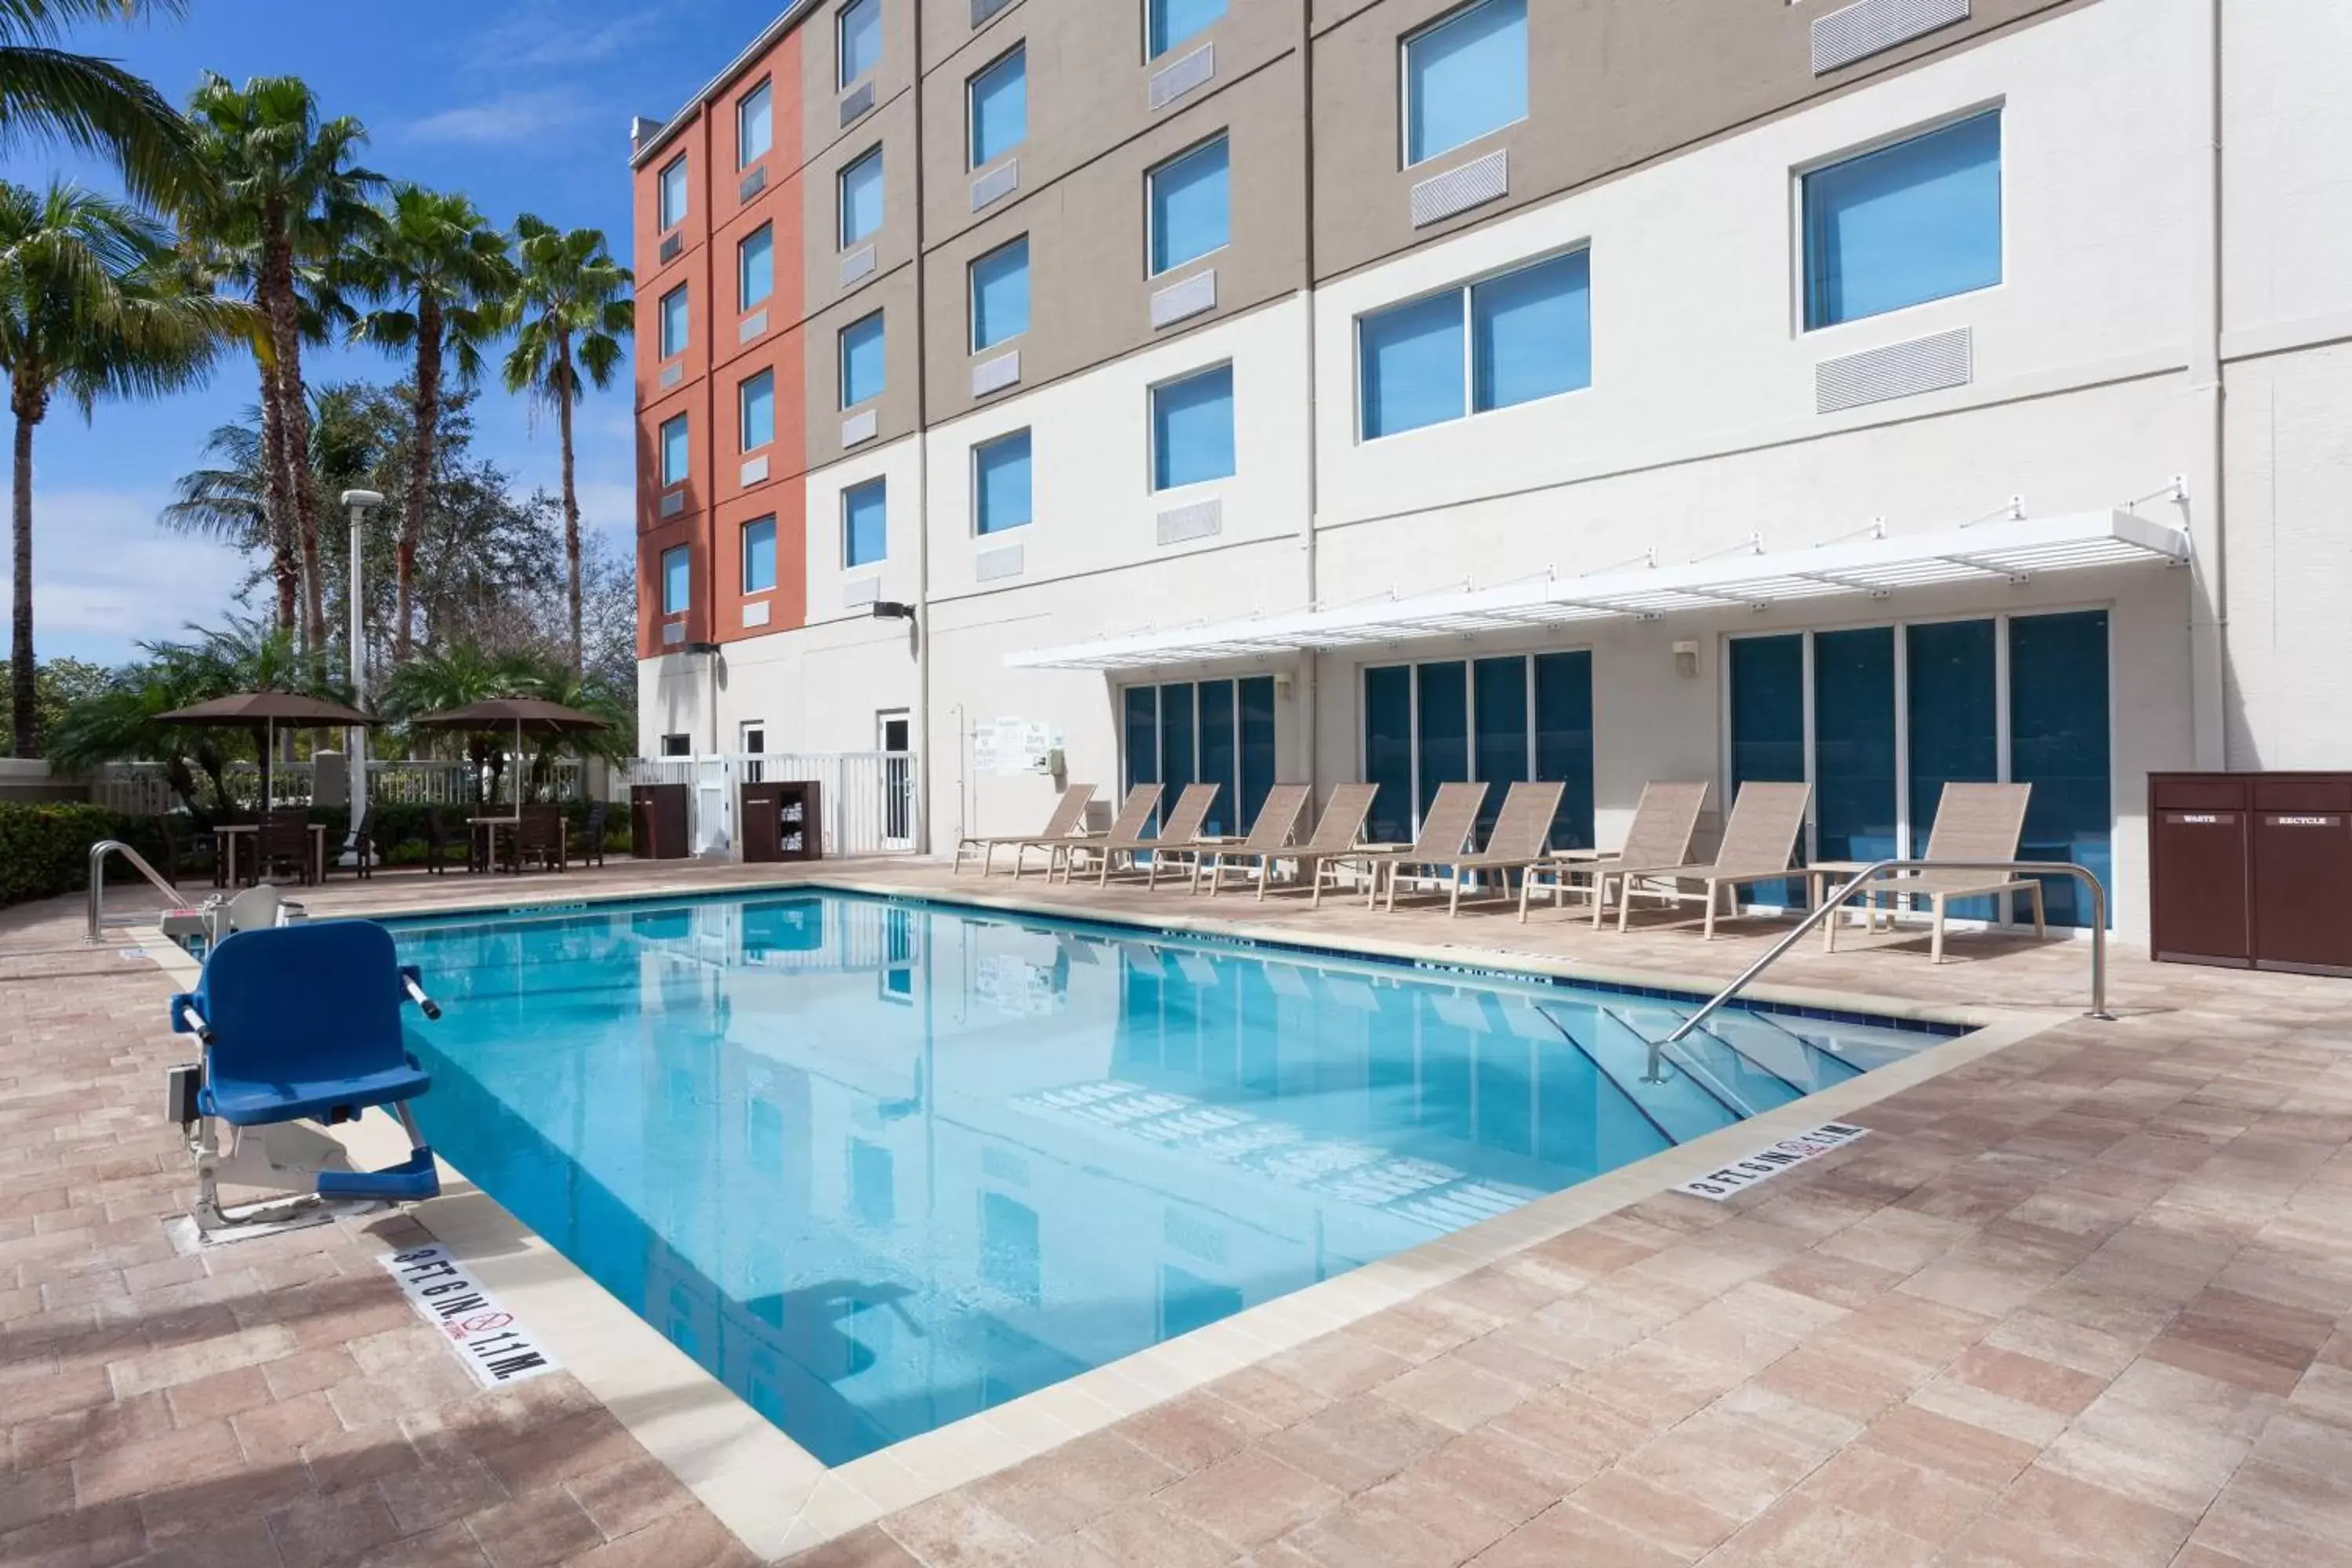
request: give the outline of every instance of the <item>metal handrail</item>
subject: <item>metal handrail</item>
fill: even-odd
[[[178,904],[183,897],[175,886],[155,870],[136,849],[121,841],[106,840],[92,844],[89,859],[88,922],[87,942],[93,944],[100,942],[104,918],[104,861],[110,855],[119,853],[138,869],[153,887]]]
[[[2038,875],[2071,875],[2088,887],[2093,905],[2092,935],[2091,1004],[2087,1016],[2113,1021],[2106,1006],[2106,893],[2096,875],[2072,862],[1890,859],[1874,862],[1841,887],[1749,967],[1660,1043],[1659,1050],[1679,1044],[1822,921],[1830,918],[1870,881],[1889,871],[1988,871]],[[1904,891],[1900,880],[1889,884],[1894,891]]]

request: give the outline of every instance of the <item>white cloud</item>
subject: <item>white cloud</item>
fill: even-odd
[[[647,5],[599,25],[583,25],[575,12],[547,0],[524,5],[479,36],[474,63],[478,68],[504,74],[536,67],[572,67],[616,58],[633,47],[662,36],[667,6]]]
[[[419,143],[497,146],[544,140],[561,141],[552,133],[583,123],[598,110],[588,100],[569,89],[508,91],[478,102],[445,110],[407,123],[399,130],[401,139]]]
[[[165,497],[137,491],[36,489],[34,589],[37,652],[119,661],[131,656],[136,642],[177,636],[190,621],[217,626],[247,573],[242,557],[219,543],[165,532],[155,521]],[[14,590],[5,560],[0,560],[0,603]]]

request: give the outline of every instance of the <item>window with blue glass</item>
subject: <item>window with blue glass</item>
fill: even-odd
[[[1535,779],[1563,782],[1565,787],[1554,818],[1551,848],[1594,847],[1594,712],[1590,650],[1572,650],[1535,655],[1532,660],[1534,715],[1533,756]]]
[[[1868,317],[1999,284],[2002,279],[2001,121],[1996,110],[1806,174],[1802,178],[1805,319],[1809,330]]]
[[[1030,310],[1028,238],[1024,235],[973,260],[970,271],[971,350],[977,353],[1027,331]]]
[[[667,616],[684,615],[690,607],[690,549],[685,545],[664,550],[660,559],[663,615]]]
[[[1895,720],[1895,635],[1889,626],[1816,633],[1813,656],[1816,858],[1874,861],[1898,854]]]
[[[762,225],[739,243],[739,309],[747,312],[767,300],[772,293],[774,284],[772,225]]]
[[[1124,776],[1127,789],[1142,783],[1164,786],[1163,810],[1189,783],[1210,783],[1219,786],[1202,831],[1212,834],[1245,834],[1276,782],[1275,678],[1259,676],[1125,689],[1121,698]]]
[[[1587,650],[1367,668],[1363,675],[1364,780],[1379,787],[1367,832],[1376,841],[1410,841],[1442,784],[1481,781],[1490,786],[1480,811],[1479,834],[1490,828],[1512,784],[1530,780],[1564,784],[1550,837],[1555,847],[1591,847],[1593,825],[1591,659]]]
[[[1528,84],[1526,0],[1478,0],[1404,40],[1405,134],[1407,164],[1422,163],[1528,117]]]
[[[839,400],[841,408],[848,409],[879,395],[885,390],[886,363],[883,311],[877,311],[842,329],[839,337]]]
[[[1026,138],[1025,46],[1017,47],[973,76],[969,85],[970,167],[976,170],[1011,151]]]
[[[770,83],[764,81],[737,102],[738,168],[747,168],[772,151],[773,142],[772,96]]]
[[[1580,248],[1476,282],[1362,316],[1358,322],[1361,432],[1367,440],[1581,389],[1591,384],[1590,255]]]
[[[660,356],[665,362],[684,353],[689,342],[689,299],[688,288],[682,285],[664,294],[659,303]]]
[[[878,231],[884,220],[884,173],[882,150],[878,145],[843,169],[838,176],[839,247],[845,250],[857,245]]]
[[[1150,170],[1147,174],[1150,272],[1156,276],[1228,245],[1230,234],[1229,165],[1228,142],[1222,136]]]
[[[1226,0],[1147,0],[1147,46],[1150,58],[1155,58],[1200,34],[1226,14]]]
[[[664,422],[660,427],[661,470],[663,486],[667,489],[684,483],[689,475],[688,417],[680,414]]]
[[[775,435],[774,376],[772,371],[763,371],[741,382],[739,393],[741,449],[748,453],[772,444]]]
[[[1230,477],[1236,471],[1232,366],[1226,363],[1150,389],[1153,488],[1158,491]]]
[[[973,452],[976,526],[978,533],[987,535],[1026,525],[1033,520],[1031,432],[1025,429],[975,446]]]
[[[882,47],[880,0],[853,0],[838,13],[837,30],[838,86],[846,89],[871,72],[879,63]]]
[[[1363,777],[1376,791],[1365,832],[1371,842],[1393,843],[1410,841],[1415,818],[1413,782],[1414,762],[1412,732],[1412,667],[1407,666],[1368,668],[1363,676],[1364,709]]]
[[[1998,703],[1997,624],[1990,619],[1914,624],[1905,628],[1910,856],[1923,856],[1930,839],[1946,784],[1990,783],[2000,781]],[[1992,900],[1967,900],[1951,905],[1951,912],[1964,920],[1991,920],[1998,914]]]
[[[887,554],[887,516],[886,479],[878,478],[847,488],[843,493],[844,567],[856,568],[883,562]]]
[[[741,530],[742,592],[748,595],[771,591],[776,587],[776,523],[773,516],[748,521]]]
[[[1805,636],[1801,633],[1732,639],[1729,645],[1730,778],[1733,803],[1740,786],[1748,782],[1801,782],[1807,778],[1805,735]],[[1790,907],[1801,898],[1800,883],[1794,881],[1758,884],[1746,896],[1757,904]]]
[[[2111,887],[2113,806],[2109,697],[2108,616],[2103,610],[2010,618],[2009,624],[2011,779],[2032,785],[2020,852],[2021,858],[2067,861],[2082,866]],[[2087,928],[2092,918],[2086,897],[2074,878],[2043,878],[2048,917],[2053,924]]]
[[[657,198],[659,227],[666,232],[678,225],[688,214],[689,195],[688,158],[682,154],[663,167],[658,178]]]
[[[1240,830],[1234,826],[1235,800],[1234,778],[1238,754],[1234,683],[1232,679],[1204,680],[1197,685],[1194,707],[1198,726],[1196,780],[1218,785],[1202,831],[1214,835]]]

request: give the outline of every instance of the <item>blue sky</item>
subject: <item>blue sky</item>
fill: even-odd
[[[498,223],[526,210],[565,226],[601,226],[625,264],[629,258],[628,118],[665,116],[709,79],[783,7],[784,0],[192,0],[186,20],[79,32],[74,47],[122,60],[181,102],[205,68],[234,79],[290,72],[310,80],[327,113],[357,115],[372,132],[363,161],[384,175],[465,192]],[[242,574],[229,552],[165,533],[153,521],[177,475],[198,464],[205,434],[255,402],[255,372],[247,358],[228,359],[205,390],[155,403],[102,405],[88,426],[69,407],[54,411],[36,437],[36,592],[38,653],[118,661],[141,639],[174,634],[188,620],[217,621]],[[631,532],[633,446],[627,377],[587,404],[578,423],[581,490],[588,524],[623,540]],[[553,418],[491,386],[478,406],[478,447],[534,484],[554,488],[559,469]],[[39,185],[57,174],[110,187],[109,176],[40,142],[23,142],[0,160],[8,180]],[[394,379],[401,367],[374,351],[337,350],[305,362],[310,377]],[[8,579],[0,553],[0,599]]]

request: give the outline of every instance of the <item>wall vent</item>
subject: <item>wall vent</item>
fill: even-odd
[[[686,640],[687,629],[683,621],[674,621],[664,624],[661,629],[661,641],[666,646],[682,645]]]
[[[996,581],[1021,574],[1024,571],[1024,546],[1016,544],[982,552],[974,557],[975,577],[980,582]]]
[[[1150,296],[1150,318],[1152,328],[1159,330],[1215,308],[1217,300],[1215,270],[1209,268],[1157,290]]]
[[[1810,26],[1813,74],[1823,74],[1970,16],[1970,0],[1862,0],[1817,17]]]
[[[1222,530],[1222,499],[1212,499],[1160,512],[1157,519],[1157,535],[1159,545],[1165,546],[1219,534]]]
[[[845,608],[855,608],[877,603],[879,596],[879,576],[865,576],[845,580],[843,586],[842,602]]]
[[[741,623],[745,627],[764,626],[770,624],[772,613],[771,603],[765,599],[744,604],[741,612]]]
[[[739,186],[739,203],[748,203],[766,188],[768,178],[766,168],[762,163],[744,175]]]
[[[1425,226],[1507,194],[1507,149],[1498,150],[1414,184],[1411,190],[1411,220],[1413,227]]]
[[[1011,0],[971,0],[970,10],[970,25],[976,30],[1011,4]]]
[[[877,410],[870,408],[850,415],[843,420],[841,429],[841,444],[844,448],[853,447],[874,438],[877,433],[878,422]]]
[[[769,319],[767,310],[763,309],[745,318],[739,327],[739,342],[749,343],[761,335],[768,330]]]
[[[659,516],[665,519],[673,518],[682,513],[686,506],[686,494],[682,489],[662,495],[658,504]]]
[[[1148,85],[1148,104],[1151,110],[1157,111],[1195,89],[1212,80],[1215,75],[1214,45],[1210,43],[1177,59],[1150,75]]]
[[[840,279],[843,288],[848,288],[874,273],[877,264],[877,247],[869,243],[843,257],[840,265]]]
[[[740,472],[740,484],[747,486],[765,481],[769,478],[770,463],[768,456],[762,455],[742,462]]]
[[[667,389],[677,385],[683,380],[683,362],[677,362],[662,366],[658,377],[659,387]]]
[[[658,261],[665,264],[675,259],[683,252],[683,233],[672,233],[661,240],[658,249]]]
[[[971,371],[971,395],[975,397],[984,396],[1016,384],[1021,377],[1019,351],[1014,351],[975,364]]]
[[[874,84],[870,80],[862,84],[842,100],[839,108],[839,125],[845,128],[873,109],[876,100]]]
[[[977,212],[1014,191],[1020,184],[1019,159],[1014,158],[993,169],[985,172],[972,181],[971,188],[971,210]]]
[[[1816,369],[1816,413],[1826,414],[1905,396],[1969,384],[1972,379],[1972,343],[1970,329],[1964,328],[1818,363]]]

